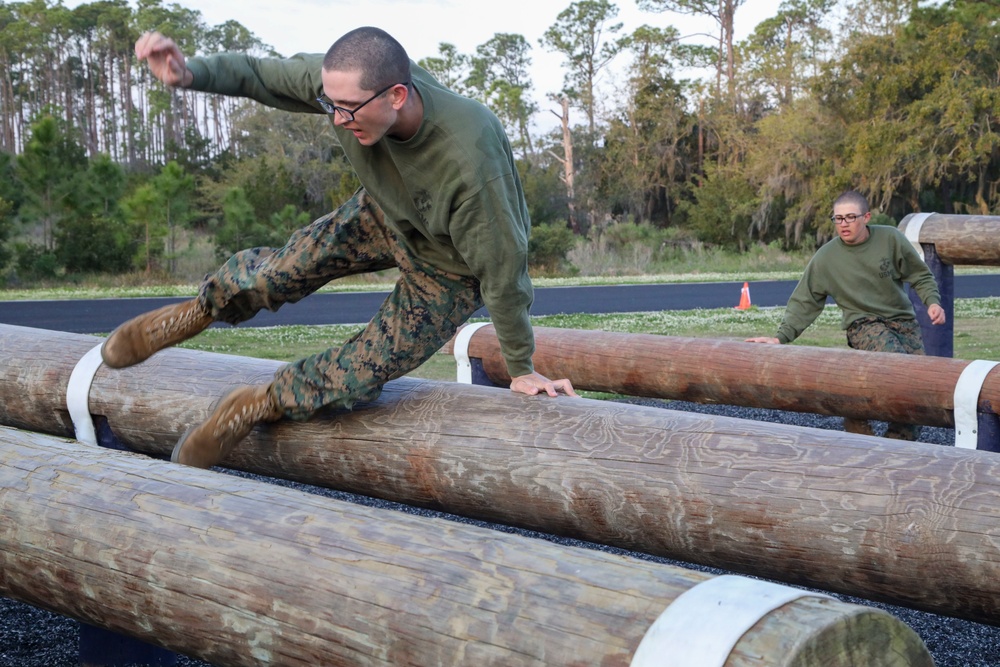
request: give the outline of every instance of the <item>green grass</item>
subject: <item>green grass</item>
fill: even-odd
[[[99,277],[79,283],[64,283],[46,284],[25,288],[0,289],[0,300],[43,300],[195,296],[198,289],[198,283],[168,283],[144,280],[141,275],[131,275],[112,280],[107,277]],[[766,263],[753,268],[738,270],[701,269],[697,271],[615,276],[535,277],[531,280],[536,287],[713,282],[726,282],[796,280],[801,277],[802,269],[786,270],[772,270]],[[321,288],[320,292],[390,291],[397,275],[393,269],[377,273],[341,279]],[[956,267],[955,275],[990,274],[1000,273],[1000,267]]]
[[[558,315],[531,318],[535,326],[597,330],[628,333],[644,333],[688,337],[708,337],[737,340],[759,335],[773,335],[782,318],[784,308],[752,308],[748,311],[738,311],[732,308],[594,315]],[[292,361],[340,344],[360,329],[358,325],[329,325],[325,326],[283,326],[263,328],[224,327],[210,329],[182,345],[188,348],[250,357]],[[1000,359],[1000,328],[996,324],[1000,316],[1000,297],[978,299],[960,299],[955,302],[954,357],[961,359]],[[829,306],[795,344],[822,347],[847,348],[845,336],[840,327],[840,314],[836,306]],[[439,380],[455,380],[455,361],[450,355],[438,354],[410,375],[416,377]]]

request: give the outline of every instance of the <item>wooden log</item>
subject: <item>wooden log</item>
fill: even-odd
[[[575,388],[636,396],[815,413],[838,416],[950,427],[954,426],[954,390],[960,376],[970,361],[946,358],[784,345],[767,345],[724,340],[535,327],[535,367],[543,376],[572,378]],[[481,359],[487,376],[500,387],[511,383],[494,329],[491,324],[472,333],[468,349],[469,357]],[[1000,408],[1000,368],[987,375],[977,402],[978,411],[995,415]],[[454,340],[443,351],[453,353]]]
[[[220,665],[427,665],[627,665],[663,608],[711,577],[682,568],[572,547],[438,519],[356,505],[254,481],[184,467],[22,431],[0,428],[0,593]],[[813,596],[794,600],[760,616],[729,654],[727,665],[825,666],[867,664],[933,667],[924,643],[910,628],[885,612]],[[725,625],[726,615],[703,621]]]
[[[932,213],[928,217],[920,216],[922,220],[918,238],[920,243],[933,244],[940,258],[946,263],[954,265],[981,265],[996,266],[1000,265],[1000,216],[961,215]],[[915,221],[918,214],[911,214],[904,217],[899,224],[899,229],[905,232],[908,226]]]
[[[308,422],[281,421],[258,428],[225,462],[231,467],[686,561],[1000,625],[1000,457],[990,453],[585,399],[529,397],[498,389],[404,378],[388,384],[378,401],[350,412],[323,414]],[[185,427],[206,418],[214,402],[233,384],[267,381],[280,363],[172,348],[128,370],[97,369],[90,392],[90,412],[106,418],[118,436],[137,451],[166,456]],[[0,423],[65,435],[72,431],[64,406],[66,383],[79,358],[101,341],[95,337],[0,326]]]

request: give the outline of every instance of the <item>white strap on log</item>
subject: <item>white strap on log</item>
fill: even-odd
[[[722,575],[704,581],[681,594],[668,606],[647,631],[630,663],[630,667],[723,667],[740,638],[761,619],[774,610],[794,600],[805,597],[832,598],[827,595],[735,575]]]
[[[931,211],[926,213],[921,213],[911,214],[908,220],[904,233],[908,240],[914,245],[922,260],[926,261],[920,239],[920,234],[923,223],[931,216],[936,214]]]
[[[973,360],[963,370],[955,386],[953,402],[955,426],[955,446],[960,448],[977,449],[978,437],[978,401],[982,386],[987,376],[1000,362],[985,360]]]
[[[67,405],[74,427],[77,440],[85,444],[98,445],[95,428],[89,407],[89,394],[94,376],[102,361],[100,343],[82,357],[72,371],[67,387],[66,398]]]
[[[458,332],[455,338],[453,349],[453,353],[456,360],[457,368],[457,382],[468,384],[472,384],[472,371],[471,362],[469,357],[468,350],[473,334],[481,328],[490,325],[491,321],[466,325]]]

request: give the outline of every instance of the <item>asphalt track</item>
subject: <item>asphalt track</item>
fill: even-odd
[[[720,282],[600,286],[536,288],[532,316],[574,313],[612,313],[735,307],[739,302],[743,282]],[[158,307],[185,299],[164,297],[84,300],[0,301],[0,323],[20,326],[87,334],[109,332],[125,320]],[[358,293],[316,293],[295,304],[286,304],[277,312],[263,311],[242,326],[262,327],[284,325],[355,324],[369,322],[388,292],[362,292]],[[796,281],[761,281],[749,283],[752,304],[762,307],[784,306],[795,285]],[[955,277],[955,298],[1000,297],[1000,274]],[[489,316],[484,308],[477,316]]]

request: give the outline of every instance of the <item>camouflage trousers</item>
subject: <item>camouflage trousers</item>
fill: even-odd
[[[356,403],[377,399],[385,383],[408,373],[432,356],[482,304],[478,279],[447,273],[415,258],[384,223],[383,213],[362,188],[340,208],[295,232],[282,248],[253,248],[236,253],[215,273],[206,277],[198,294],[216,320],[236,324],[248,320],[263,308],[276,312],[284,303],[295,303],[331,281],[341,277],[397,267],[401,273],[392,291],[368,325],[338,348],[331,348],[282,367],[275,375],[272,392],[288,418],[305,419],[323,407],[350,408]]]
[[[919,324],[914,319],[900,320],[887,320],[875,316],[858,319],[847,328],[847,338],[849,346],[854,349],[870,351],[924,355],[924,351]],[[920,426],[890,422],[884,435],[890,438],[915,441],[920,435]],[[871,426],[867,421],[845,418],[844,423],[845,430],[856,433],[873,434]]]

